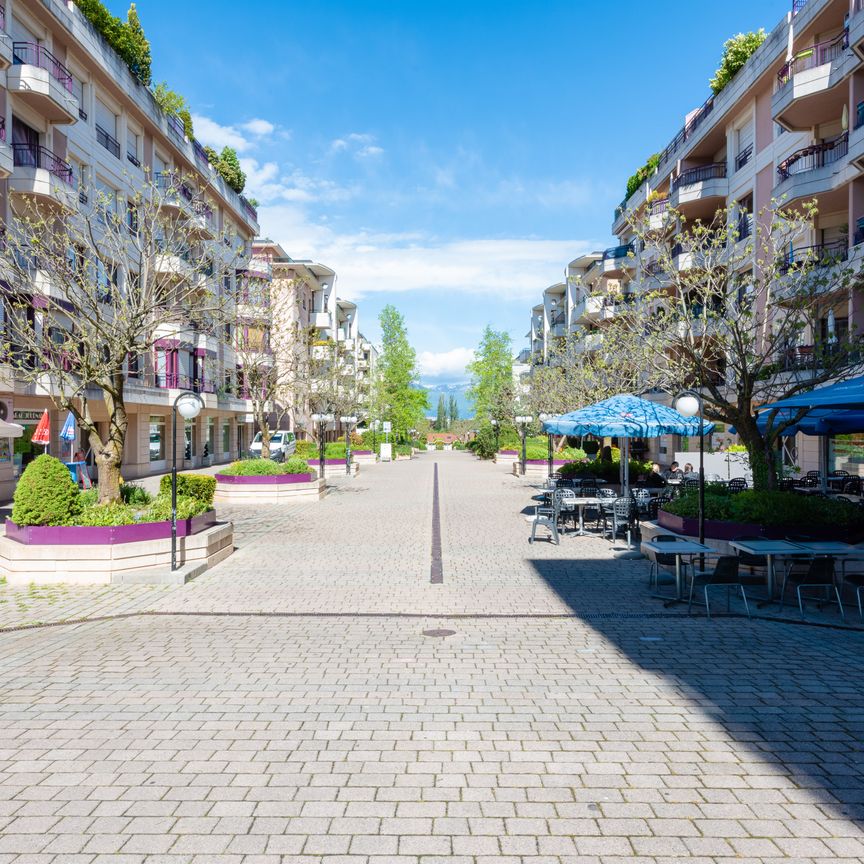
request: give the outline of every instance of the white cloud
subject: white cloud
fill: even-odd
[[[242,124],[240,127],[258,137],[272,135],[276,127],[270,122],[261,118],[256,118]]]
[[[220,149],[225,146],[231,147],[239,153],[245,152],[252,146],[252,142],[233,126],[224,126],[203,115],[192,115],[193,122],[197,138],[207,145]]]
[[[474,359],[474,350],[470,348],[461,347],[442,352],[423,351],[419,354],[418,359],[423,378],[434,378],[444,376],[452,377],[464,375],[466,366]]]
[[[375,136],[369,133],[358,133],[354,132],[342,137],[334,139],[330,144],[328,151],[332,154],[348,152],[357,160],[372,159],[380,157],[384,153],[384,149],[378,145]]]

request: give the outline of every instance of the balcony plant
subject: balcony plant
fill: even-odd
[[[657,153],[650,156],[644,165],[640,168],[628,179],[626,187],[626,199],[629,199],[642,185],[645,181],[656,173],[659,164],[660,154]]]
[[[149,42],[146,38],[134,2],[130,5],[125,22],[111,14],[100,0],[75,0],[75,4],[84,16],[121,58],[125,62],[133,76],[145,87],[151,84],[151,54]]]
[[[709,83],[714,95],[719,94],[730,82],[765,40],[767,35],[764,29],[760,28],[759,30],[746,33],[740,33],[727,40],[724,44],[724,50],[720,65]]]

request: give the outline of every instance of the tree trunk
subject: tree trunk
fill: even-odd
[[[747,448],[753,479],[753,488],[759,490],[777,490],[777,480],[774,448],[775,440],[773,436],[769,437],[764,436],[757,428],[755,419],[751,417],[744,421],[736,424],[736,430],[742,442]]]
[[[122,460],[122,447],[118,450],[113,441],[103,442],[95,432],[90,432],[90,444],[95,456],[98,474],[99,504],[119,502],[121,498],[120,488],[122,480],[121,474]]]

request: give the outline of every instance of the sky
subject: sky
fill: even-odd
[[[525,346],[531,308],[547,286],[561,280],[567,263],[579,254],[612,246],[611,221],[629,175],[676,134],[687,112],[703,102],[727,37],[763,26],[770,31],[790,9],[788,0],[615,2],[472,0],[329,0],[260,0],[239,4],[234,0],[138,0],[137,7],[152,46],[154,83],[163,80],[186,97],[193,111],[196,135],[205,145],[236,147],[248,176],[246,194],[258,199],[261,233],[278,241],[292,258],[317,260],[337,270],[337,295],[358,302],[361,331],[378,341],[377,313],[390,302],[403,313],[427,383],[461,381],[485,325],[511,333],[515,352]],[[106,0],[112,13],[124,14],[126,1]]]

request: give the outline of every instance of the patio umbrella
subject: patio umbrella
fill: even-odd
[[[50,420],[48,411],[46,408],[31,438],[31,442],[37,444],[42,444],[46,453],[50,441]]]
[[[24,427],[18,424],[0,420],[0,438],[16,438],[21,437],[24,433]]]
[[[544,422],[542,427],[544,432],[555,434],[576,436],[590,434],[600,437],[618,437],[621,441],[621,475],[622,495],[627,495],[629,488],[629,439],[633,437],[657,437],[667,434],[690,436],[699,435],[699,418],[687,418],[673,408],[628,394],[620,394],[595,404]],[[702,431],[707,434],[714,430],[714,424],[705,422]]]
[[[70,446],[70,461],[73,461],[73,445],[76,435],[76,427],[74,418],[72,412],[69,411],[59,436],[63,440],[69,442]]]

